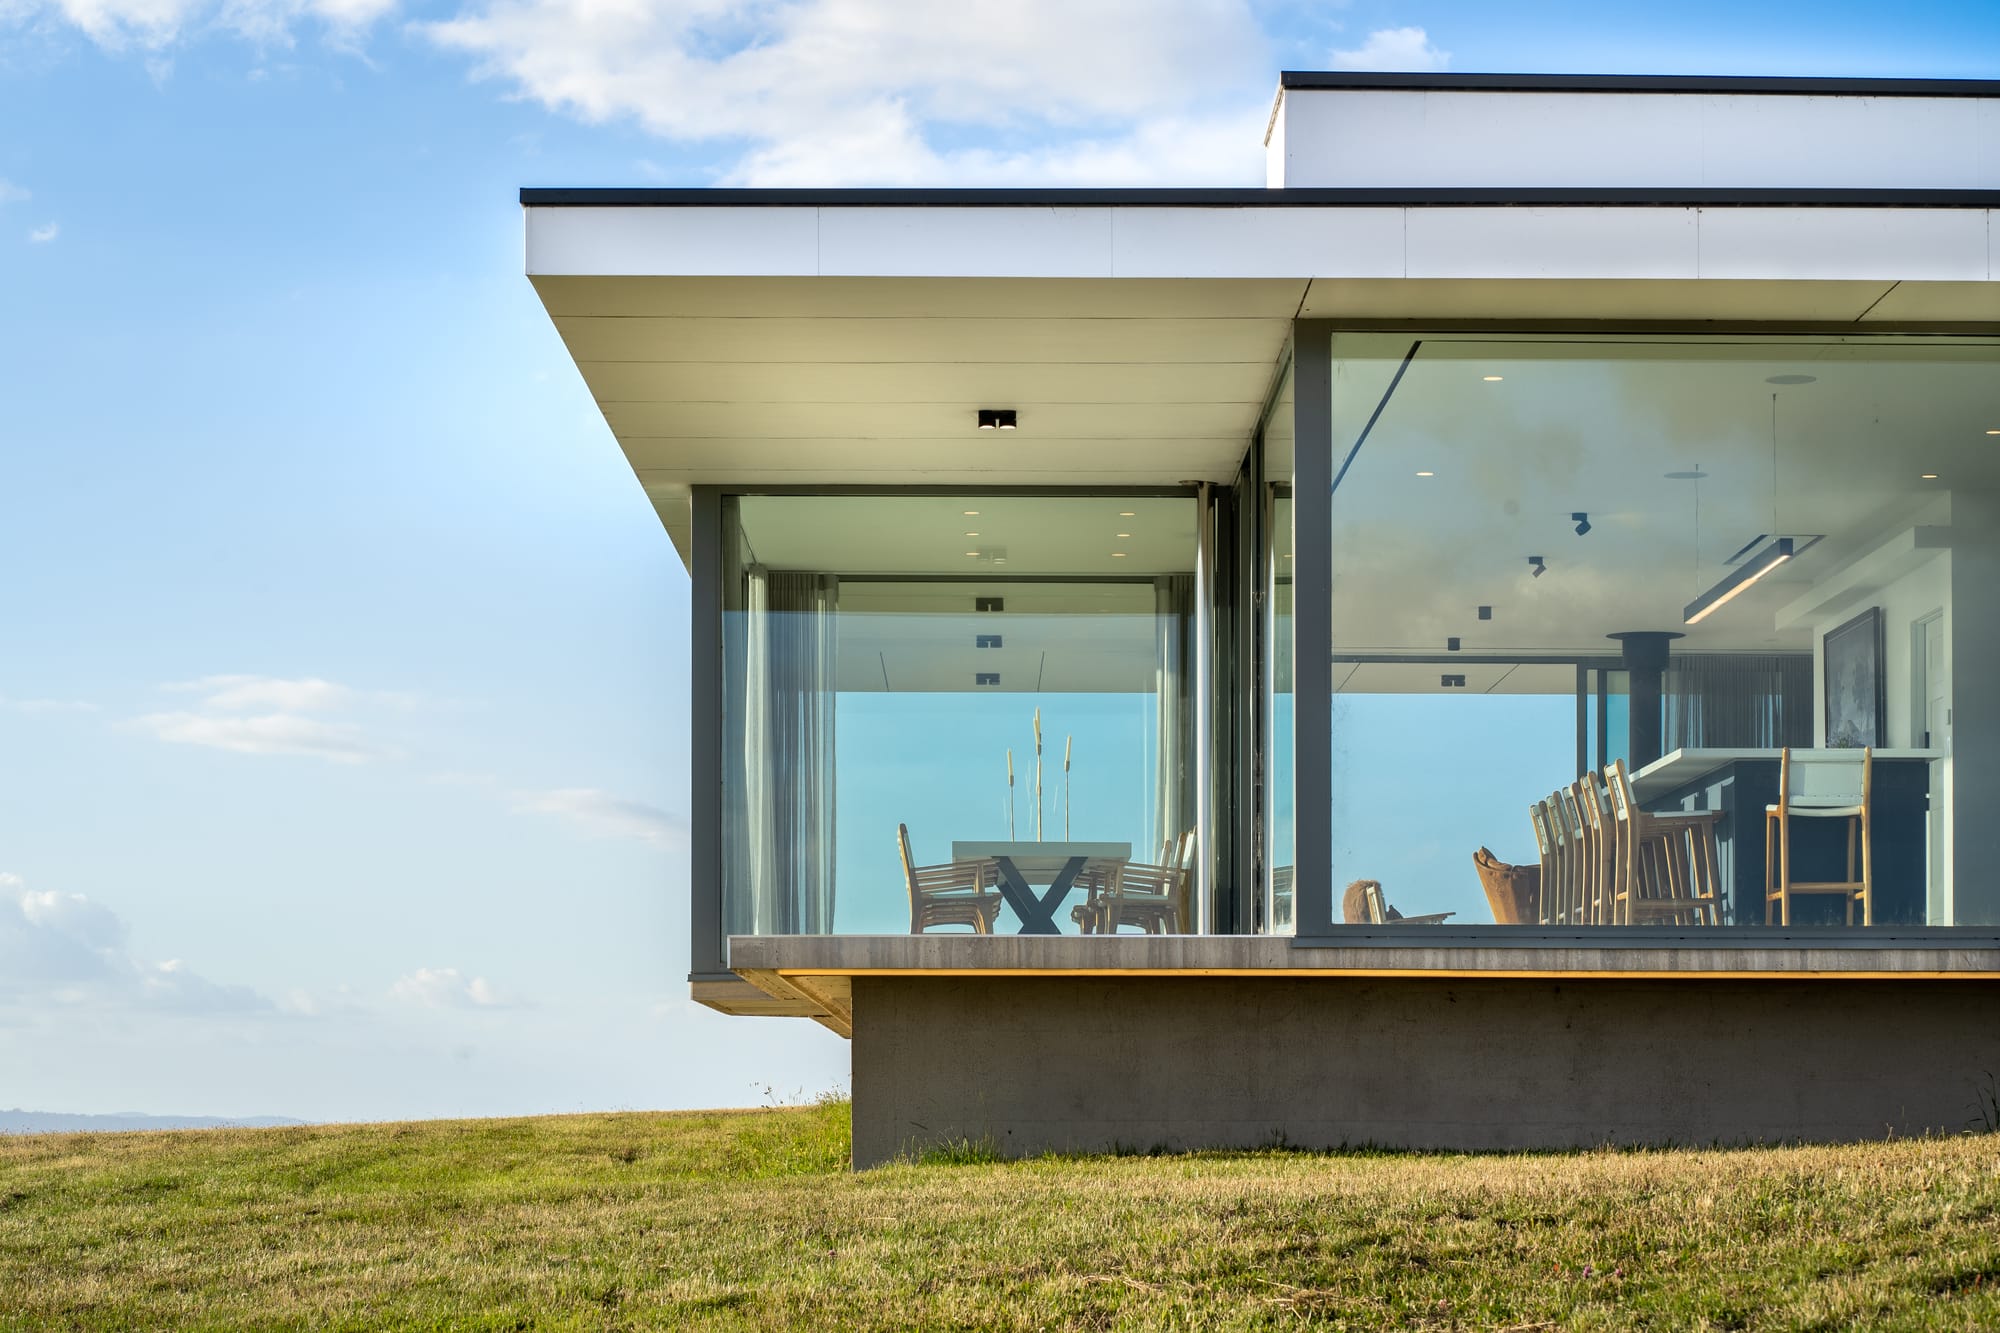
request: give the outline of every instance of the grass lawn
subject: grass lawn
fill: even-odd
[[[1857,1147],[1499,1156],[1265,1153],[917,1164],[849,1174],[845,1105],[794,1110],[616,1115],[267,1130],[0,1137],[0,1328],[312,1327],[317,1328],[1293,1328],[2000,1328],[2000,1136],[1982,1135]]]

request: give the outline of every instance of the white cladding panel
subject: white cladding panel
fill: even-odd
[[[1995,99],[1692,93],[1289,89],[1285,92],[1269,144],[1268,178],[1273,186],[1361,188],[1583,188],[2000,189],[2000,102]]]

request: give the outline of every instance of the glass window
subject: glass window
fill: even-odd
[[[1195,504],[1191,497],[743,496],[725,500],[725,928],[728,933],[899,933],[915,929],[1186,931],[1193,920]]]
[[[2000,345],[1981,339],[1339,334],[1333,362],[1334,924],[1403,920],[1597,927],[1911,927],[2000,923],[2000,890],[1952,876],[1954,864],[1986,864],[1991,834],[1952,810],[1983,810],[2000,792],[1983,706],[1953,707],[1991,673],[1970,656],[1999,627],[2000,603],[1980,583],[2000,568]]]

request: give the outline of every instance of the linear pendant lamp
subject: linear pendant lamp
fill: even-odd
[[[1684,623],[1691,625],[1698,623],[1733,599],[1794,555],[1794,540],[1790,537],[1779,537],[1748,559],[1733,572],[1684,608]]]

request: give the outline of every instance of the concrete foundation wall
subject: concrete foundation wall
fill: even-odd
[[[1865,1139],[1964,1129],[1981,1123],[1980,1089],[2000,1068],[2000,982],[1990,980],[1779,980],[977,977],[856,977],[853,981],[854,1164],[865,1168],[943,1141],[990,1140],[1002,1153],[1360,1145],[1468,1150]]]

